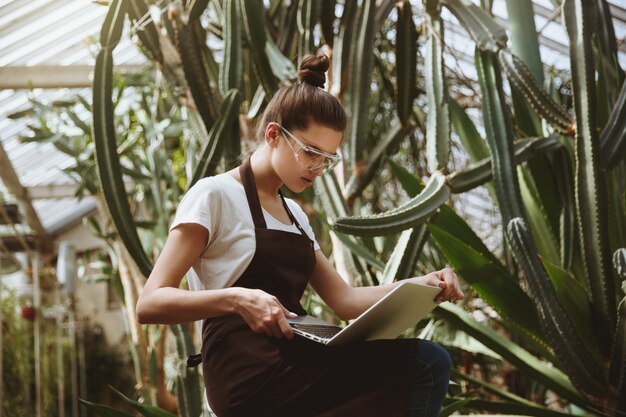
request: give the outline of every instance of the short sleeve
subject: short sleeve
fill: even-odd
[[[200,180],[187,191],[178,205],[175,217],[169,228],[170,231],[182,224],[193,223],[201,225],[208,231],[210,240],[216,230],[216,223],[215,219],[219,218],[220,198],[220,194],[218,189],[211,177]]]
[[[320,247],[316,240],[315,235],[310,225],[309,219],[302,209],[298,203],[291,199],[287,198],[286,200],[288,203],[289,207],[299,223],[303,228],[309,237],[314,243],[314,250],[319,251]]]

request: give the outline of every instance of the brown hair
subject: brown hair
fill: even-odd
[[[271,122],[277,122],[287,129],[295,129],[302,130],[306,129],[311,121],[338,131],[342,131],[346,128],[347,120],[345,111],[337,98],[323,89],[326,80],[325,73],[329,67],[330,61],[326,55],[307,55],[302,60],[298,74],[299,82],[279,89],[268,104],[264,112],[257,129],[257,137],[263,137],[267,124]]]

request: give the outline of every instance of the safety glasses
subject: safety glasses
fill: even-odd
[[[287,142],[294,154],[295,159],[305,168],[311,171],[316,171],[321,170],[323,174],[335,167],[342,159],[340,155],[328,153],[304,143],[294,135],[278,123],[274,122],[280,129]],[[285,134],[296,143],[292,144],[290,140],[285,136]]]

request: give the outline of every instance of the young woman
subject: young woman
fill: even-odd
[[[302,61],[299,73],[300,83],[285,87],[278,91],[266,108],[258,132],[264,143],[237,169],[201,180],[187,192],[179,206],[166,243],[142,292],[137,307],[138,320],[143,323],[181,323],[203,320],[202,364],[208,402],[219,417],[392,416],[437,416],[446,392],[450,373],[450,359],[447,351],[428,341],[413,339],[381,340],[331,347],[294,336],[286,318],[306,314],[299,302],[308,282],[341,319],[355,318],[398,284],[353,288],[342,279],[319,248],[305,214],[295,202],[282,196],[279,187],[284,186],[297,193],[312,185],[313,181],[341,160],[337,153],[346,124],[346,114],[337,99],[322,89],[329,64],[327,56],[307,56]],[[455,301],[463,298],[456,275],[448,268],[409,280],[442,287],[438,301]],[[187,273],[190,291],[179,289],[180,280]]]

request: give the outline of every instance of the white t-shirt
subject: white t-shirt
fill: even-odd
[[[224,173],[214,176],[201,179],[188,190],[179,204],[174,220],[170,227],[170,231],[179,225],[185,223],[197,223],[208,230],[208,244],[187,275],[190,290],[220,289],[232,286],[250,264],[256,249],[254,224],[243,185],[229,174]],[[287,205],[297,221],[313,241],[315,250],[320,249],[306,215],[298,204],[291,199],[286,198]],[[263,208],[263,213],[268,229],[276,229],[301,234],[295,224],[287,225],[276,219]]]

